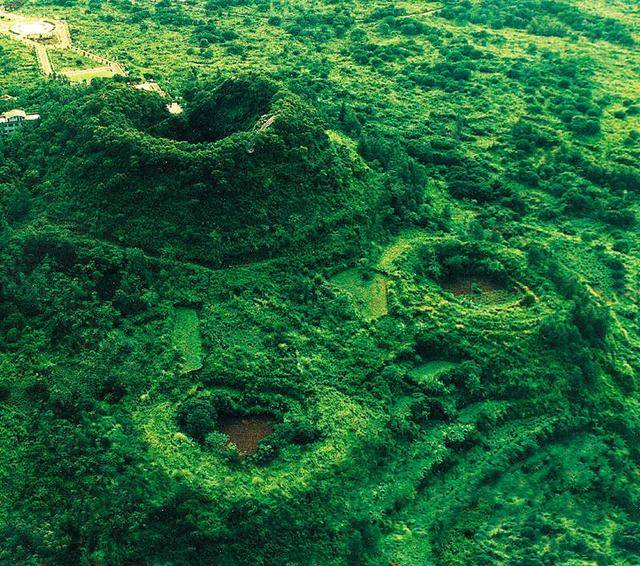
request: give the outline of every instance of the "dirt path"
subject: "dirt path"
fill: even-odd
[[[50,47],[63,50],[71,50],[97,63],[95,67],[65,71],[63,74],[71,78],[89,79],[95,76],[126,75],[126,71],[121,64],[91,52],[73,46],[68,24],[65,20],[46,20],[54,23],[54,42]],[[45,76],[50,76],[55,72],[48,53],[47,46],[26,36],[17,35],[11,31],[16,24],[36,21],[40,18],[23,16],[14,12],[10,12],[0,9],[0,33],[5,35],[34,49],[39,67]]]
[[[65,20],[61,20],[59,23],[58,35],[60,44],[58,45],[62,49],[71,49],[72,45],[68,24]]]
[[[432,8],[409,13],[402,15],[397,16],[396,19],[401,19],[414,18],[420,16],[427,15],[435,13],[442,11],[445,7],[439,7],[437,8]]]
[[[45,76],[50,76],[53,72],[53,68],[46,48],[42,45],[34,42],[30,42],[34,47],[36,52],[37,60],[41,70]]]

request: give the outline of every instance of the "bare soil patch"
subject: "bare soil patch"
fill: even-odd
[[[443,289],[457,296],[464,296],[478,294],[478,293],[485,294],[494,293],[504,289],[504,287],[495,281],[488,278],[480,277],[474,277],[472,278],[458,279],[451,281],[444,282],[442,285]]]
[[[240,416],[228,415],[220,418],[218,424],[218,430],[229,437],[229,442],[235,444],[240,454],[244,456],[255,453],[261,440],[273,432],[273,426],[276,421],[272,415],[262,414],[263,415]]]

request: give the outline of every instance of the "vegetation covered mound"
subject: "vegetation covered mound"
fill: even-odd
[[[366,169],[344,148],[329,139],[317,114],[297,96],[279,89],[270,81],[252,75],[244,78],[194,85],[187,94],[186,112],[177,118],[168,114],[160,96],[130,88],[127,84],[100,84],[72,94],[65,90],[57,107],[51,106],[41,127],[21,150],[40,168],[41,184],[35,194],[40,209],[50,220],[116,243],[139,247],[153,255],[161,254],[215,266],[279,254],[293,246],[299,248],[331,235],[360,217],[377,197],[374,183],[365,184]],[[57,147],[42,154],[43,140],[58,139]]]

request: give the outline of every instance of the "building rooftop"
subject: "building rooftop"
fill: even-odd
[[[156,81],[150,81],[148,82],[139,83],[132,85],[135,89],[150,92],[155,92],[162,96],[166,98],[167,94],[160,86]]]
[[[20,109],[13,109],[2,114],[1,116],[6,118],[8,119],[16,117],[19,117],[26,118],[27,115],[26,112]]]
[[[28,121],[39,120],[41,115],[35,113],[31,114],[27,114],[24,110],[20,109],[13,109],[0,114],[0,123],[5,123],[11,121],[19,121],[24,120]]]

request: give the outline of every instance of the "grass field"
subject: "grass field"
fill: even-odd
[[[112,69],[104,67],[99,67],[97,68],[71,70],[63,70],[59,72],[64,75],[72,82],[89,82],[95,78],[111,78],[116,74]]]
[[[72,70],[81,70],[96,66],[96,63],[87,57],[73,51],[65,49],[56,49],[50,48],[48,51],[51,62],[55,72],[59,73]]]
[[[171,335],[173,347],[182,355],[183,359],[182,370],[186,373],[202,368],[203,351],[198,315],[196,309],[185,307],[176,307],[174,315],[173,330]]]
[[[388,288],[389,284],[386,278],[379,274],[374,274],[369,280],[365,280],[358,269],[350,269],[339,274],[332,278],[332,283],[337,287],[348,294],[353,300],[357,311],[367,320],[374,320],[388,313]]]

